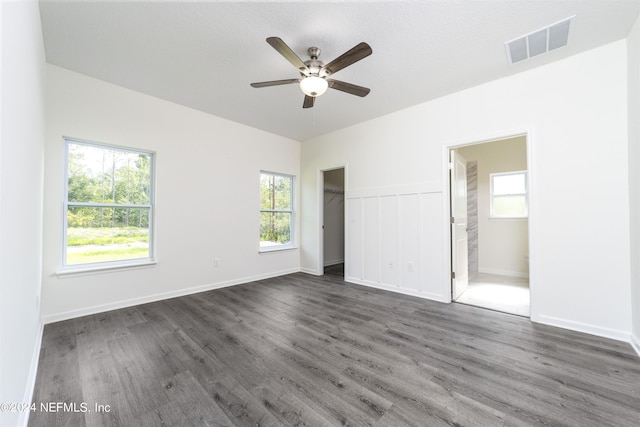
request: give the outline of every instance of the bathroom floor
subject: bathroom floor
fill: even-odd
[[[469,286],[456,302],[490,309],[502,312],[528,317],[530,316],[530,300],[529,283],[527,278],[521,278],[482,273],[479,273],[469,280]]]

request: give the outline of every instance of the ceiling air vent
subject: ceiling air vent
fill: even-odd
[[[567,45],[570,21],[575,15],[551,25],[517,38],[505,43],[508,58],[511,63],[515,63]]]

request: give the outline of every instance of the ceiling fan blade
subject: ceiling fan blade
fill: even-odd
[[[330,88],[345,92],[354,95],[358,96],[363,97],[369,94],[370,90],[369,88],[364,87],[341,81],[330,79],[327,80]]]
[[[333,74],[350,65],[372,54],[372,49],[367,43],[362,42],[324,66],[319,74],[325,76]]]
[[[303,108],[310,108],[314,106],[315,99],[316,98],[311,96],[305,95],[305,96],[303,104]]]
[[[278,37],[270,37],[265,40],[269,44],[284,57],[301,72],[306,75],[309,75],[309,69],[304,63],[286,43]]]
[[[300,82],[300,79],[288,79],[284,80],[268,81],[261,82],[251,83],[251,86],[255,88],[259,88],[273,86],[289,84],[298,83]]]

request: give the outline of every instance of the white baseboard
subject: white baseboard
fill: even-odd
[[[506,270],[495,269],[479,268],[478,271],[479,273],[492,274],[512,277],[523,278],[529,278],[529,274],[521,272]]]
[[[32,354],[27,384],[22,402],[32,402],[36,381],[43,335],[44,323],[40,322],[39,329],[35,340],[33,353]],[[17,425],[27,427],[30,413],[30,411],[21,411],[19,416]]]
[[[366,281],[361,279],[345,276],[345,281],[351,283],[355,284],[402,294],[445,303],[449,303],[451,302],[441,295],[436,293],[419,291],[417,290],[387,285],[375,282]]]
[[[286,275],[302,271],[296,268],[259,275],[241,278],[182,289],[150,295],[93,306],[81,309],[58,313],[44,316],[42,320],[44,324],[52,323],[104,312],[158,301],[222,288],[251,282]]]
[[[325,267],[326,267],[338,264],[344,263],[344,259],[339,259],[337,260],[326,261],[325,259],[324,266]]]
[[[629,332],[606,328],[585,323],[543,315],[537,315],[535,321],[544,324],[585,333],[606,338],[608,338],[620,341],[631,342],[631,335]]]
[[[631,340],[630,341],[631,345],[638,355],[639,357],[640,355],[640,338],[634,334],[632,332],[631,336]]]
[[[324,273],[324,272],[309,268],[301,268],[300,272],[312,275],[318,276],[322,276]]]

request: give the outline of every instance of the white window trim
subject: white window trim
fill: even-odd
[[[489,197],[490,203],[489,219],[528,219],[528,175],[527,170],[520,170],[518,171],[514,171],[495,173],[489,173],[490,189]],[[516,193],[505,195],[499,195],[495,196],[493,188],[494,184],[494,177],[499,176],[510,176],[513,175],[524,175],[525,183],[525,193]],[[506,215],[508,216],[495,215],[493,206],[494,202],[494,198],[507,197],[511,196],[524,196],[525,200],[525,211],[524,215]]]
[[[56,273],[59,276],[78,274],[88,274],[152,266],[157,263],[155,255],[155,152],[120,146],[110,144],[93,142],[70,137],[63,137],[64,149],[64,171],[63,218],[61,266]],[[113,261],[66,265],[67,245],[68,209],[71,206],[111,207],[115,206],[126,207],[148,208],[150,212],[149,217],[149,257],[128,259]],[[150,156],[150,187],[149,204],[143,205],[73,202],[69,204],[68,197],[69,145],[70,143],[130,153],[136,153]]]
[[[56,272],[57,277],[62,278],[74,276],[80,276],[98,274],[129,270],[152,267],[157,264],[157,260],[150,260],[146,259],[140,259],[124,260],[118,265],[103,265],[99,263],[87,264],[79,264],[77,268],[60,270]],[[126,261],[130,261],[127,264]]]
[[[261,170],[259,175],[266,174],[283,177],[291,179],[290,210],[281,210],[261,209],[259,205],[259,214],[266,212],[282,212],[290,214],[290,242],[285,245],[263,246],[260,245],[261,241],[258,238],[258,253],[268,253],[291,250],[297,249],[295,230],[295,223],[296,219],[295,212],[295,195],[296,177],[292,175],[264,170]],[[260,231],[260,219],[258,222],[258,231]],[[260,194],[259,196],[259,204],[260,202]]]

